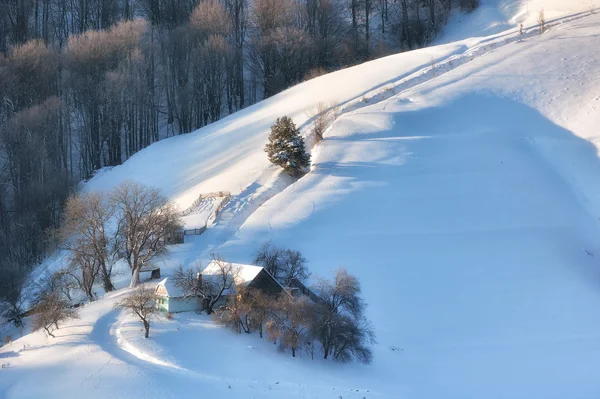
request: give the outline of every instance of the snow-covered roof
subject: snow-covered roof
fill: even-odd
[[[263,268],[263,267],[254,265],[250,265],[235,263],[231,263],[232,267],[232,271],[235,275],[236,285],[246,285],[252,281],[253,281]],[[202,276],[220,275],[221,271],[218,262],[214,260],[212,260],[205,269],[201,272]],[[231,262],[227,262],[228,264]]]
[[[184,297],[185,296],[182,290],[174,284],[172,280],[167,277],[160,282],[159,283],[156,288],[156,293],[159,295],[174,298]]]

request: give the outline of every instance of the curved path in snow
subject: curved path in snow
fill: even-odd
[[[116,310],[112,310],[99,318],[94,325],[90,334],[90,339],[100,347],[100,348],[111,356],[126,363],[133,364],[140,366],[146,366],[152,364],[169,368],[184,370],[175,365],[152,356],[138,349],[123,338],[120,331],[120,321],[117,319],[122,311]]]
[[[133,371],[147,374],[153,379],[176,381],[179,386],[183,388],[187,386],[201,384],[202,389],[221,391],[233,394],[232,388],[242,386],[252,388],[265,397],[283,398],[286,392],[306,392],[307,397],[319,397],[336,398],[340,397],[357,399],[364,398],[367,393],[372,397],[391,398],[390,396],[364,389],[353,389],[345,387],[298,384],[292,382],[276,381],[263,380],[256,380],[239,378],[221,377],[204,373],[199,370],[191,370],[178,366],[154,356],[137,347],[123,337],[120,330],[122,322],[119,318],[122,311],[116,309],[108,312],[97,319],[89,335],[90,342],[96,345],[111,358],[94,374],[99,374],[105,369],[110,368],[113,358],[127,365],[128,373]],[[207,359],[206,367],[210,368],[211,359]]]

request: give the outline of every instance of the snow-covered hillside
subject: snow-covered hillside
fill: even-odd
[[[466,39],[475,36],[486,36],[509,31],[517,32],[521,24],[525,26],[536,24],[541,10],[547,22],[551,22],[555,20],[561,20],[566,15],[574,15],[588,13],[598,7],[597,1],[593,0],[480,0],[480,6],[473,12],[466,14],[459,14],[450,20],[450,24],[434,42],[440,44]]]
[[[180,315],[156,325],[149,340],[142,340],[139,323],[111,308],[122,290],[82,309],[80,318],[59,331],[56,340],[35,332],[1,348],[0,398],[74,397],[111,398],[175,398],[205,396],[220,398],[595,398],[600,390],[600,266],[600,203],[598,146],[600,142],[600,13],[590,14],[588,1],[482,0],[482,8],[444,37],[461,37],[469,25],[481,27],[481,36],[374,61],[306,82],[197,132],[156,143],[121,166],[104,171],[86,185],[89,190],[108,189],[128,178],[159,187],[185,210],[202,194],[230,190],[233,199],[206,233],[174,247],[164,266],[205,261],[215,251],[228,260],[246,263],[263,240],[300,250],[309,260],[314,275],[328,277],[341,265],[360,278],[377,336],[373,365],[343,365],[302,357],[294,359],[254,336],[237,336],[199,315]],[[319,102],[338,106],[338,116],[325,134],[325,141],[314,147],[311,172],[295,183],[269,164],[263,151],[269,127],[279,115],[291,115],[307,136],[310,132],[310,110]],[[537,36],[528,12],[544,6],[550,26],[546,33]],[[515,26],[526,23],[526,35],[518,36]],[[502,29],[486,30],[497,22]]]

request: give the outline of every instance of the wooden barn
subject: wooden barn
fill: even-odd
[[[236,287],[232,290],[225,290],[219,302],[215,308],[226,302],[231,295],[237,295],[240,287],[251,288],[257,289],[266,294],[274,296],[284,292],[284,288],[267,270],[260,266],[232,263],[231,266]],[[213,260],[201,273],[201,279],[218,279],[221,272],[221,268],[217,262]]]

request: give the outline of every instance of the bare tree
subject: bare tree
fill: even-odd
[[[90,192],[71,196],[67,202],[64,214],[63,223],[60,230],[60,234],[70,252],[70,260],[72,264],[77,264],[80,268],[97,267],[106,293],[115,290],[111,280],[112,274],[112,269],[116,256],[116,238],[110,231],[110,222],[115,213],[115,207],[109,200],[107,195],[96,192]],[[91,281],[92,285],[96,281]]]
[[[542,8],[538,11],[537,20],[539,27],[539,31],[540,35],[544,33],[546,29],[546,24],[545,13],[543,8]]]
[[[327,127],[329,120],[329,113],[327,107],[324,102],[319,102],[309,111],[308,115],[313,121],[312,123],[316,141],[317,143],[323,140],[323,135]]]
[[[292,352],[292,356],[296,357],[296,351],[300,348],[307,339],[313,322],[314,304],[309,301],[306,297],[294,298],[288,295],[282,295],[277,302],[277,308],[280,312],[273,313],[272,317],[281,330],[281,341],[280,343],[283,348],[289,347]],[[276,315],[283,314],[285,318],[283,320]]]
[[[271,341],[275,344],[276,344],[283,334],[282,325],[280,322],[279,324],[277,319],[269,318],[266,322],[265,324],[267,336],[267,339]]]
[[[69,263],[65,271],[76,283],[77,287],[83,292],[90,301],[94,301],[96,298],[96,294],[94,290],[94,286],[98,282],[101,272],[100,265],[93,252],[91,249],[83,244],[81,246],[77,246],[77,250],[70,253],[69,256]]]
[[[193,32],[201,41],[206,40],[212,35],[216,35],[224,37],[230,33],[231,29],[231,16],[223,6],[216,0],[206,0],[199,3],[194,9],[189,19],[189,25]]]
[[[298,250],[284,249],[275,246],[271,241],[265,241],[255,254],[254,260],[254,264],[262,266],[276,279],[284,286],[290,286],[293,280],[304,282],[311,276],[306,265],[308,261]]]
[[[235,295],[230,295],[226,304],[217,310],[218,320],[230,327],[235,331],[239,333],[243,332],[248,333],[255,329],[259,332],[259,336],[263,339],[263,328],[266,322],[274,317],[280,309],[277,303],[277,298],[266,294],[255,288],[238,287]]]
[[[303,283],[307,281],[311,274],[306,265],[308,262],[306,258],[297,250],[287,249],[283,251],[283,274],[280,280],[283,286],[289,287],[295,279]]]
[[[150,322],[158,314],[159,310],[156,304],[157,297],[154,289],[145,287],[136,287],[120,301],[115,304],[115,308],[124,309],[135,315],[140,319],[144,326],[145,332],[144,337],[149,338]]]
[[[196,76],[197,82],[202,88],[201,90],[196,90],[197,94],[202,94],[206,97],[203,103],[204,115],[204,119],[206,123],[217,121],[221,117],[223,94],[226,87],[226,69],[231,50],[224,36],[214,34],[201,44],[196,53],[200,70],[198,75]]]
[[[182,290],[187,297],[195,296],[201,298],[207,314],[213,314],[214,307],[226,291],[235,291],[239,273],[239,269],[215,256],[213,260],[201,274],[198,267],[185,269],[181,264],[174,274],[173,279],[175,285]]]
[[[334,359],[343,362],[348,362],[354,360],[367,364],[371,362],[373,357],[371,348],[368,345],[375,343],[375,335],[371,323],[367,321],[364,317],[357,319],[346,316],[342,316],[333,324],[335,333],[334,336],[333,355]]]
[[[360,295],[361,291],[360,284],[357,278],[349,274],[345,269],[341,268],[336,273],[333,283],[325,280],[320,280],[316,288],[316,293],[319,299],[315,308],[315,318],[312,331],[312,335],[322,344],[324,358],[327,359],[329,355],[333,355],[336,360],[347,361],[354,359],[364,363],[369,363],[372,358],[372,353],[368,345],[373,343],[375,338],[371,325],[363,316],[365,304]]]
[[[73,318],[77,318],[77,314],[76,309],[71,308],[70,304],[67,300],[63,299],[59,292],[47,292],[49,293],[44,293],[33,310],[35,316],[33,320],[32,329],[35,331],[42,329],[44,329],[49,336],[54,337],[56,336],[52,333],[59,328],[59,323]]]
[[[139,183],[129,181],[117,186],[111,195],[111,202],[115,209],[118,221],[117,244],[129,265],[132,273],[130,288],[135,287],[139,282],[139,273],[142,268],[147,265],[156,257],[164,253],[165,249],[165,238],[174,231],[180,228],[181,224],[180,214],[172,203],[160,194],[158,189],[145,186]]]
[[[44,274],[39,280],[35,282],[36,291],[35,296],[38,300],[51,293],[56,293],[70,302],[72,298],[72,290],[77,289],[78,288],[69,274],[66,270],[58,270],[51,273]]]
[[[275,279],[281,278],[283,273],[282,260],[282,250],[276,246],[270,241],[265,241],[257,251],[255,254],[253,261],[254,264],[264,267]]]
[[[171,278],[175,286],[179,288],[183,292],[186,297],[197,297],[204,298],[204,291],[201,282],[200,275],[202,268],[200,263],[196,263],[194,266],[185,268],[181,265],[178,266]]]
[[[247,305],[250,327],[254,328],[258,331],[260,338],[263,338],[263,331],[265,323],[268,321],[270,316],[273,311],[275,298],[265,294],[257,289],[251,288],[246,290],[243,299]]]
[[[245,289],[240,287],[238,290],[236,295],[230,295],[227,300],[227,303],[220,307],[215,312],[218,321],[229,327],[239,334],[243,331],[246,333],[250,333],[251,325],[249,316],[251,308],[249,303],[245,299]]]

